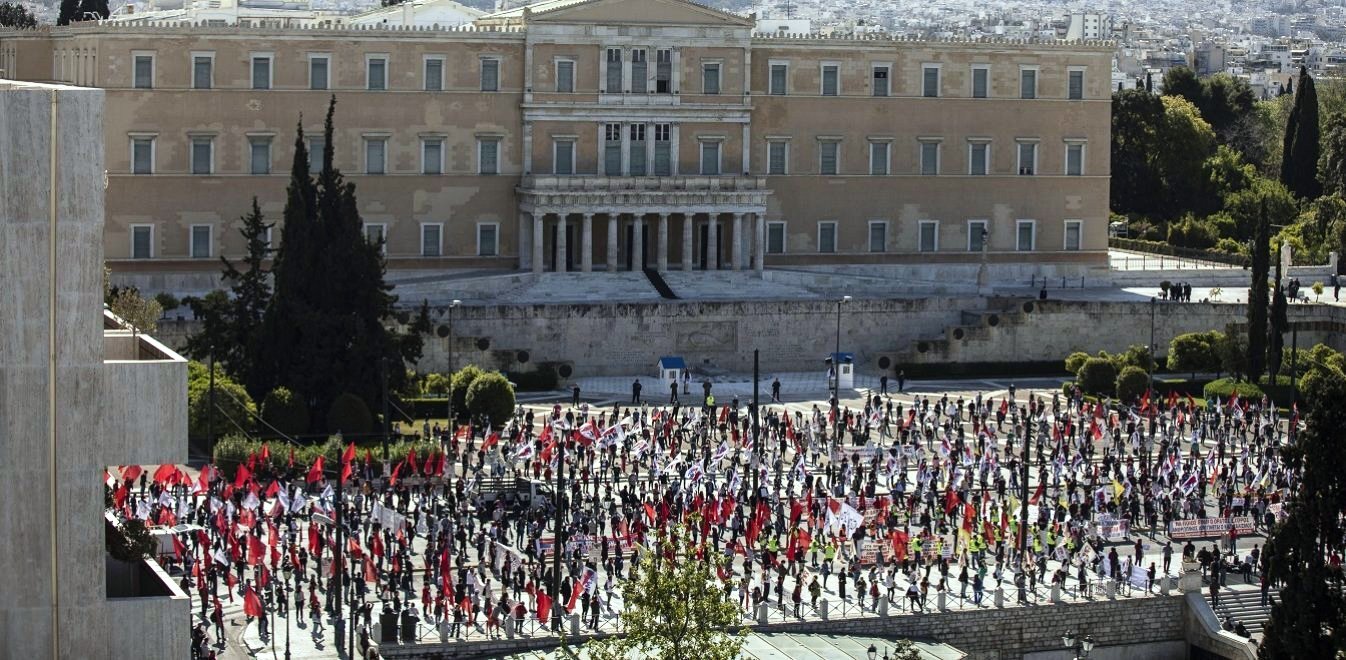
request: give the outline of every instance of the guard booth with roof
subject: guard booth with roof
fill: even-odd
[[[839,369],[836,373],[836,388],[854,388],[854,353],[844,352],[839,353],[831,353],[824,361],[828,364],[829,381],[833,374],[832,369],[839,367]]]
[[[671,381],[675,382],[679,381],[687,370],[685,362],[683,358],[678,356],[665,356],[658,359],[658,376],[661,382],[666,384]]]

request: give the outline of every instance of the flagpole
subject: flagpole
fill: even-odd
[[[563,519],[562,508],[563,499],[562,492],[564,481],[563,474],[565,459],[565,439],[556,440],[556,449],[558,453],[556,475],[556,488],[554,494],[554,512],[553,573],[552,612],[548,613],[548,617],[559,628],[561,624],[559,606],[561,582],[560,569],[560,558],[563,547],[562,530]],[[562,635],[562,643],[564,649],[566,639]]]

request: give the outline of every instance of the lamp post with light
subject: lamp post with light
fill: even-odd
[[[840,444],[839,434],[841,426],[839,403],[839,394],[840,342],[841,318],[842,306],[852,300],[851,296],[845,294],[837,303],[836,329],[834,349],[831,368],[832,380],[831,385],[832,397],[831,397],[833,417],[835,425],[832,431],[834,435],[834,441]]]
[[[1062,637],[1063,645],[1075,653],[1075,660],[1082,660],[1087,659],[1095,644],[1091,635],[1086,635],[1081,639],[1077,639],[1075,632],[1067,631]]]

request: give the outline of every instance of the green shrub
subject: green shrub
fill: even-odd
[[[257,410],[255,404],[245,389],[226,375],[221,365],[215,364],[215,409],[211,411],[210,377],[207,366],[194,361],[189,364],[188,395],[188,434],[191,439],[207,438],[212,427],[216,438],[231,433],[250,433]]]
[[[1166,365],[1170,371],[1192,373],[1194,378],[1196,372],[1220,372],[1222,368],[1219,352],[1220,343],[1225,340],[1224,334],[1217,331],[1184,333],[1173,338],[1170,342]]]
[[[122,522],[119,528],[108,528],[105,538],[106,549],[113,558],[126,562],[136,562],[151,557],[157,548],[157,541],[149,532],[144,521],[136,518],[131,518]]]
[[[213,462],[227,480],[232,480],[235,475],[238,465],[246,463],[248,456],[260,448],[260,443],[251,441],[240,435],[231,434],[215,442]]]
[[[504,376],[498,372],[483,374],[474,380],[467,393],[466,402],[467,408],[474,417],[485,418],[497,426],[503,426],[506,421],[512,417],[515,409],[515,394],[512,386]]]
[[[441,373],[431,373],[425,376],[422,388],[422,392],[427,395],[440,396],[447,396],[451,388],[451,378]]]
[[[1185,217],[1180,221],[1169,225],[1167,238],[1169,243],[1175,246],[1198,249],[1208,249],[1214,247],[1217,241],[1217,236],[1213,227],[1208,223],[1196,219],[1189,215]]]
[[[1066,381],[1062,383],[1062,396],[1068,399],[1074,395],[1074,389],[1077,384],[1073,381]]]
[[[1212,381],[1203,388],[1203,396],[1208,399],[1214,399],[1218,397],[1221,401],[1227,403],[1228,399],[1236,392],[1242,400],[1259,401],[1264,394],[1263,390],[1259,385],[1246,381],[1241,381],[1230,378],[1223,378]]]
[[[1077,374],[1083,365],[1091,356],[1083,351],[1077,351],[1070,354],[1065,361],[1065,369],[1072,374]]]
[[[327,428],[331,431],[357,435],[368,433],[373,425],[372,416],[366,404],[356,395],[349,393],[343,393],[334,400],[328,412],[327,419]]]
[[[286,435],[295,436],[307,433],[309,426],[309,416],[307,405],[297,396],[286,387],[277,387],[267,394],[263,401],[261,412],[262,419],[274,429]]]
[[[535,371],[515,372],[506,372],[506,376],[510,382],[515,383],[518,391],[544,391],[555,390],[558,386],[558,376],[554,365],[546,364],[540,364]]]
[[[474,365],[468,365],[453,374],[450,395],[452,399],[454,414],[461,419],[468,415],[468,408],[466,399],[468,391],[473,381],[484,373],[480,368]]]
[[[1125,366],[1116,378],[1115,389],[1118,399],[1126,404],[1139,399],[1147,389],[1149,377],[1147,372],[1135,366]]]
[[[1078,376],[1078,383],[1082,391],[1086,393],[1100,395],[1111,395],[1114,390],[1118,371],[1112,361],[1106,358],[1096,357],[1087,359],[1081,367]]]

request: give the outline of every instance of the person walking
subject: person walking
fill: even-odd
[[[670,379],[670,397],[669,402],[671,406],[679,403],[678,392],[678,383],[676,378]]]
[[[642,386],[640,381],[638,378],[632,382],[632,396],[631,405],[639,405],[641,402],[641,392]]]
[[[900,370],[897,376],[897,384],[898,392],[900,393],[904,392],[905,383],[906,379],[904,371]]]
[[[781,403],[780,395],[781,389],[781,384],[778,378],[774,378],[771,387],[772,403]]]

